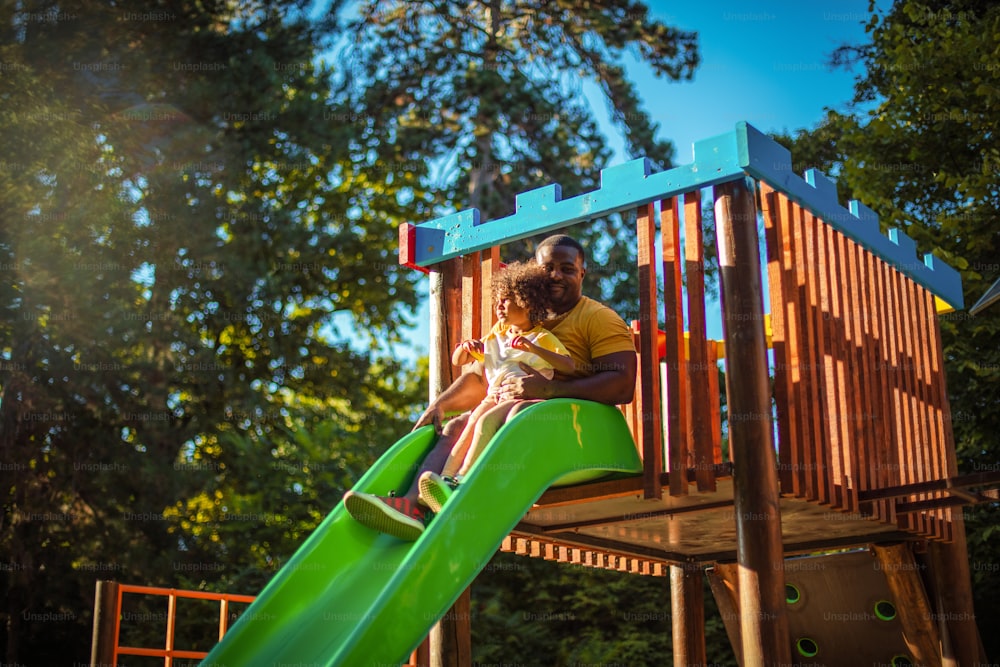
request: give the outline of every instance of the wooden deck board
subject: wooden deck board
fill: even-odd
[[[720,554],[736,553],[736,524],[733,505],[733,478],[719,478],[716,492],[694,492],[681,496],[664,495],[661,499],[643,499],[642,476],[580,486],[614,495],[588,500],[580,496],[571,501],[557,495],[555,501],[546,503],[546,495],[522,520],[513,532],[518,536],[531,536],[566,545],[602,548],[672,562],[712,560]],[[863,544],[884,539],[897,539],[901,536],[896,527],[860,513],[830,510],[829,506],[785,495],[780,502],[783,541],[786,545]],[[554,490],[555,495],[566,490]]]

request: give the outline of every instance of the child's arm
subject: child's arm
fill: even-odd
[[[474,361],[483,361],[484,357],[484,345],[481,340],[471,339],[462,342],[456,347],[453,353],[452,360],[453,365],[457,366],[461,366]]]
[[[575,362],[570,356],[557,353],[537,345],[523,336],[515,336],[511,343],[511,347],[524,351],[530,352],[535,354],[551,365],[555,371],[561,374],[566,375],[572,374],[575,369]]]

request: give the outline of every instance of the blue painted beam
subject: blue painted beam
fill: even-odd
[[[406,239],[400,259],[409,266],[425,267],[447,259],[532,236],[552,232],[591,219],[623,211],[699,189],[749,176],[764,181],[917,282],[958,310],[964,306],[960,273],[929,254],[918,260],[914,241],[900,230],[891,229],[888,237],[881,233],[877,215],[857,201],[851,201],[847,210],[837,201],[836,184],[816,169],[807,171],[804,179],[793,172],[790,151],[743,121],[733,131],[694,143],[693,163],[653,174],[648,159],[640,158],[601,171],[601,188],[563,201],[559,185],[550,185],[516,195],[514,215],[482,223],[478,210],[467,210],[416,225],[407,225],[400,239]]]
[[[696,189],[744,177],[744,171],[739,162],[735,136],[732,132],[694,143],[694,160],[691,164],[652,174],[649,159],[641,158],[601,170],[601,188],[563,201],[558,185],[550,185],[516,195],[515,213],[511,216],[481,223],[477,209],[467,210],[415,225],[413,230],[413,247],[406,250],[410,263],[423,267],[448,259],[516,240],[553,231],[595,218],[618,212]]]
[[[931,254],[918,258],[915,241],[898,228],[890,228],[888,236],[881,234],[878,215],[856,200],[851,200],[846,209],[838,202],[836,183],[817,170],[810,168],[802,179],[792,171],[791,155],[787,149],[745,122],[737,124],[736,134],[740,143],[739,151],[747,173],[754,178],[765,182],[805,208],[936,295],[956,309],[964,308],[964,296],[959,272]]]

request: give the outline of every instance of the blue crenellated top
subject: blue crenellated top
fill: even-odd
[[[694,162],[653,174],[649,160],[642,157],[601,171],[601,188],[563,201],[559,185],[550,185],[517,195],[514,215],[482,223],[477,209],[465,210],[417,225],[405,224],[400,230],[400,263],[417,268],[512,241],[554,231],[581,222],[748,176],[764,181],[876,255],[956,309],[964,308],[960,273],[929,253],[918,259],[915,242],[900,229],[890,229],[887,237],[880,232],[878,215],[856,200],[849,201],[847,210],[838,202],[835,183],[816,169],[807,170],[804,179],[793,173],[790,151],[744,121],[731,132],[694,143]]]

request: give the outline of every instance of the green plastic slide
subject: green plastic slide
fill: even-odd
[[[586,401],[555,399],[531,406],[502,427],[448,502],[417,542],[405,542],[369,529],[352,520],[340,502],[203,661],[202,666],[250,667],[259,665],[364,666],[398,665],[405,660],[487,563],[511,530],[547,488],[553,485],[577,483],[612,473],[638,473],[642,469],[631,436],[618,409]],[[402,437],[354,486],[358,490],[382,495],[407,488],[434,439],[433,428],[426,427]]]

